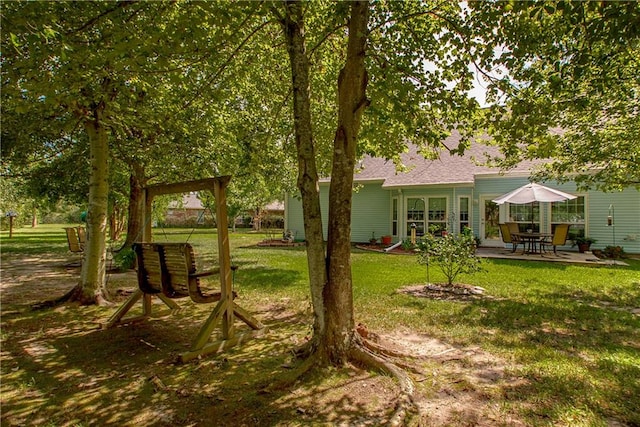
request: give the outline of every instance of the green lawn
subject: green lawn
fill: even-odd
[[[459,277],[458,281],[483,287],[491,298],[468,302],[438,301],[395,293],[398,288],[425,282],[426,270],[413,256],[388,255],[353,250],[352,260],[356,321],[379,333],[407,330],[426,335],[459,347],[477,347],[508,361],[509,374],[522,380],[516,384],[506,384],[489,396],[499,400],[503,410],[515,411],[528,425],[606,425],[613,420],[630,425],[640,425],[640,315],[630,312],[640,307],[640,260],[627,260],[629,267],[597,267],[507,260],[488,260],[484,262],[485,272]],[[289,306],[308,311],[309,300],[305,248],[257,248],[254,244],[264,238],[265,234],[239,232],[231,234],[232,260],[241,267],[234,278],[236,287],[248,301],[286,301]],[[14,253],[66,253],[66,242],[61,225],[14,230],[14,238],[9,240],[5,231],[2,235],[2,255]],[[199,267],[204,268],[215,263],[217,234],[209,230],[172,229],[155,229],[154,241],[189,241],[195,247]],[[435,268],[429,274],[433,283],[444,279]]]

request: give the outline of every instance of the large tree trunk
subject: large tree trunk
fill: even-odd
[[[144,166],[138,163],[134,163],[130,165],[132,170],[130,177],[130,190],[128,211],[126,240],[120,250],[131,247],[134,242],[141,240],[143,229],[143,219],[144,208],[143,187],[146,185],[147,179],[145,172]]]
[[[310,288],[314,313],[314,333],[315,343],[325,333],[325,317],[323,295],[323,291],[326,281],[326,266],[319,193],[319,180],[316,165],[314,143],[311,122],[309,64],[305,44],[303,24],[303,5],[297,2],[288,1],[286,5],[286,15],[283,21],[292,71],[294,120],[296,144],[299,168],[297,186],[301,193],[302,199]]]
[[[340,73],[338,81],[338,124],[335,136],[330,189],[329,194],[329,213],[327,255],[328,267],[328,281],[323,294],[326,313],[326,332],[324,336],[323,347],[327,349],[331,361],[337,364],[342,363],[348,359],[354,335],[355,325],[353,313],[353,298],[350,256],[351,252],[351,212],[357,139],[363,113],[369,102],[366,97],[367,77],[365,66],[365,51],[368,34],[367,26],[369,14],[369,4],[365,1],[351,2],[351,18],[349,22],[349,36],[345,66]]]
[[[311,360],[324,364],[342,364],[350,359],[372,368],[382,370],[394,376],[399,380],[402,391],[389,425],[403,425],[407,409],[412,406],[413,383],[407,374],[385,356],[386,350],[364,339],[360,339],[355,329],[350,257],[351,252],[350,233],[353,175],[354,171],[357,139],[364,110],[369,103],[366,97],[367,77],[364,61],[367,37],[369,6],[367,1],[355,1],[350,3],[349,37],[346,62],[339,76],[338,87],[339,104],[338,125],[334,140],[334,151],[329,203],[329,224],[327,255],[324,259],[324,252],[314,148],[311,127],[308,60],[306,56],[301,5],[296,2],[287,2],[286,16],[283,20],[291,62],[294,93],[294,121],[298,154],[299,172],[298,184],[302,197],[312,299],[315,317],[314,326],[314,336],[308,351],[315,353]],[[306,362],[305,368],[312,365]]]
[[[90,149],[90,170],[87,224],[87,239],[80,283],[78,288],[72,298],[84,304],[96,303],[106,296],[105,284],[106,232],[108,209],[108,167],[109,153],[107,132],[102,121],[104,109],[104,103],[100,103],[93,108],[93,117],[85,122],[85,128],[89,137]]]
[[[288,2],[284,21],[292,70],[294,98],[294,116],[299,168],[298,185],[302,198],[312,300],[314,311],[314,341],[316,354],[322,363],[341,364],[347,360],[353,343],[355,327],[353,307],[350,254],[350,231],[352,188],[355,163],[356,145],[362,115],[368,103],[365,94],[367,82],[364,60],[367,36],[367,24],[369,11],[367,2],[360,1],[351,3],[351,18],[349,22],[349,39],[346,64],[340,74],[338,85],[339,105],[338,125],[334,141],[334,153],[329,205],[329,228],[327,254],[325,258],[313,136],[311,126],[310,102],[309,64],[305,48],[302,8],[299,2]]]

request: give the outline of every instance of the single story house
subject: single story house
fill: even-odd
[[[205,226],[203,225],[213,226],[215,223],[212,213],[206,211],[199,198],[197,192],[191,192],[183,194],[181,201],[170,201],[165,217],[164,224],[168,226]]]
[[[505,222],[517,222],[522,230],[530,228],[545,233],[552,233],[556,223],[570,223],[570,236],[582,235],[596,239],[593,249],[613,245],[622,246],[627,253],[640,253],[640,192],[635,188],[628,188],[621,192],[609,193],[592,190],[584,192],[578,191],[574,183],[547,182],[543,184],[577,196],[573,201],[519,205],[509,204],[497,205],[492,200],[529,182],[530,171],[540,162],[523,162],[514,169],[504,172],[481,164],[486,154],[497,155],[497,148],[475,142],[463,156],[451,155],[444,149],[439,159],[428,160],[418,153],[416,146],[410,146],[409,152],[401,156],[407,171],[398,172],[393,162],[379,158],[365,157],[359,165],[354,180],[351,238],[352,242],[367,242],[373,235],[377,238],[387,235],[395,242],[408,238],[414,224],[418,235],[430,230],[439,233],[444,230],[458,234],[464,227],[469,227],[480,240],[482,246],[503,246],[497,224]],[[299,195],[289,193],[285,198],[285,229],[290,230],[297,239],[304,239],[302,207]],[[329,178],[320,181],[320,192],[325,238],[328,203]],[[447,147],[457,147],[460,136],[454,133],[443,143]],[[570,240],[563,249],[572,249]]]
[[[164,224],[168,226],[215,226],[214,212],[208,211],[204,206],[198,196],[197,191],[183,194],[181,201],[170,201],[165,217]],[[252,210],[244,212],[235,219],[235,225],[241,226],[254,227],[254,220],[259,222],[257,229],[264,228],[283,228],[284,203],[280,201],[273,201],[261,209]]]

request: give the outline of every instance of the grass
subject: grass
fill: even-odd
[[[356,321],[379,333],[406,331],[429,336],[459,347],[478,347],[506,361],[508,374],[517,381],[499,384],[488,394],[504,411],[514,413],[528,425],[607,425],[614,421],[630,425],[640,425],[640,316],[629,309],[640,308],[640,260],[627,260],[629,267],[604,268],[511,260],[490,260],[484,262],[485,272],[460,277],[457,281],[484,287],[490,298],[465,303],[417,298],[395,292],[401,287],[425,282],[426,270],[414,257],[389,255],[354,250],[352,256],[353,286]],[[292,339],[259,350],[284,355],[309,332],[310,309],[305,248],[258,248],[254,244],[266,236],[258,233],[236,233],[231,236],[232,260],[241,267],[235,277],[236,288],[255,309],[266,304],[285,308],[295,321],[279,320],[284,326],[281,335]],[[19,311],[7,320],[3,313],[2,329],[3,357],[20,358],[12,352],[12,339],[21,334],[17,329],[18,323],[34,337],[46,337],[50,322],[66,324],[74,332],[55,338],[70,343],[83,327],[80,317],[103,318],[113,309],[84,307],[42,312]],[[20,410],[71,405],[69,400],[44,394],[42,367],[24,362],[19,371],[11,371],[11,363],[2,363],[3,406],[17,400],[21,394],[31,396],[32,408],[26,402]],[[66,240],[61,225],[14,230],[14,239],[8,240],[6,231],[1,234],[3,264],[13,255],[66,254]],[[211,230],[154,229],[154,241],[191,241],[196,251],[199,269],[217,263],[216,232]],[[193,375],[198,366],[186,365],[164,380],[170,385],[182,388],[196,384],[215,394],[218,387],[230,387],[242,378],[243,372],[234,372],[206,383]],[[75,354],[65,362],[66,370],[58,374],[71,378],[80,374],[74,370],[87,363],[97,363],[97,370],[120,350],[112,344],[96,344],[91,355]],[[260,381],[268,381],[269,375],[278,375],[281,359],[265,358],[253,363],[240,351],[221,360],[241,360]],[[121,393],[140,393],[142,400],[156,398],[153,387],[142,377],[136,377],[121,386]],[[338,370],[325,378],[312,378],[310,388],[340,382],[347,373]],[[245,393],[247,412],[261,399],[256,394]],[[131,339],[124,328],[118,328],[112,337],[116,342]],[[72,403],[97,408],[101,396],[91,396],[86,403]],[[145,336],[151,331],[135,332],[137,340],[158,343]],[[430,275],[432,283],[445,280],[435,268]],[[284,394],[278,398],[296,406],[293,396]],[[435,393],[426,383],[420,386],[427,395]],[[203,363],[210,367],[220,362],[214,359]],[[152,364],[143,375],[154,376]],[[3,304],[3,311],[17,308]],[[463,380],[458,387],[469,388]]]

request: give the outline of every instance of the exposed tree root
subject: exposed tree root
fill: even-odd
[[[422,374],[423,372],[418,367],[411,363],[406,362],[404,359],[412,359],[421,358],[410,354],[390,349],[380,345],[367,339],[361,339],[363,346],[371,352],[380,356],[381,357],[385,357],[392,363],[404,369],[406,369],[417,374]]]
[[[408,414],[417,411],[414,399],[415,386],[413,381],[408,374],[406,370],[420,374],[424,373],[416,366],[402,359],[416,359],[413,355],[393,350],[378,344],[362,336],[362,330],[354,330],[352,344],[348,354],[349,361],[366,369],[381,371],[393,377],[398,381],[401,391],[399,399],[389,423],[394,426],[404,425]],[[322,358],[318,351],[318,347],[313,339],[294,351],[296,357],[304,360],[302,364],[296,368],[291,377],[265,388],[265,393],[277,390],[282,390],[292,385],[311,370],[322,365]]]
[[[394,362],[388,359],[387,355],[379,354],[375,350],[371,350],[366,343],[367,339],[363,339],[356,335],[349,355],[352,361],[356,362],[366,367],[380,370],[396,378],[400,385],[401,393],[393,415],[388,425],[397,426],[403,425],[409,412],[414,412],[415,408],[414,397],[415,387],[413,382],[409,375]]]
[[[60,297],[54,299],[36,303],[31,306],[31,309],[35,311],[59,306],[67,302],[78,302],[82,305],[90,305],[94,304],[101,305],[106,305],[110,304],[99,292],[91,298],[87,298],[83,292],[80,283],[72,288],[66,293]]]
[[[305,375],[315,368],[319,366],[319,362],[318,357],[314,354],[312,354],[305,358],[301,365],[295,368],[294,370],[288,378],[280,380],[274,383],[270,383],[262,389],[263,392],[270,393],[279,390],[283,390],[290,387]]]
[[[306,359],[312,356],[316,349],[317,345],[314,340],[310,340],[305,343],[299,347],[294,350],[293,353],[296,358],[302,359]]]

